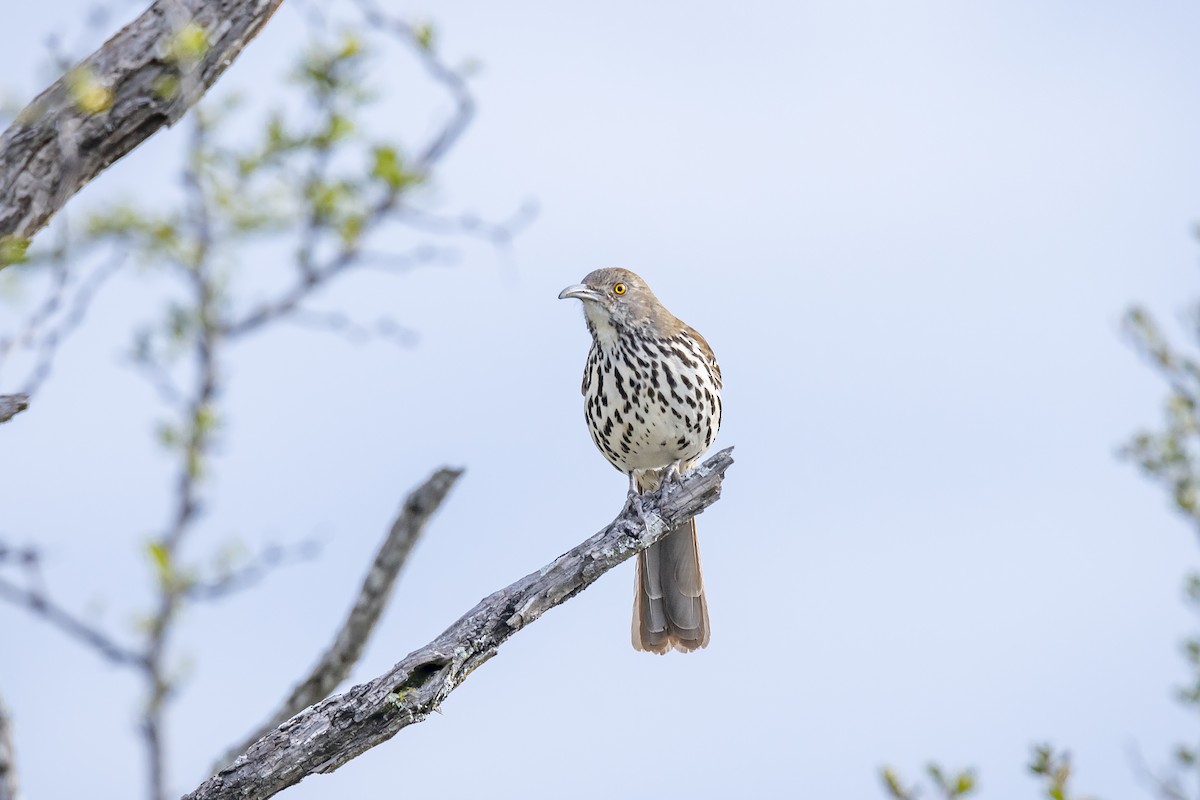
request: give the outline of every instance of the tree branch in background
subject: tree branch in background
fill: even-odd
[[[184,800],[212,800],[235,797],[245,800],[263,800],[313,774],[331,772],[410,725],[424,720],[471,672],[492,658],[506,640],[554,607],[581,592],[609,570],[662,538],[675,524],[704,510],[718,499],[724,474],[733,461],[730,448],[718,452],[678,481],[666,483],[656,494],[642,497],[639,505],[629,505],[609,526],[543,568],[490,595],[429,644],[408,655],[385,674],[307,709],[252,745],[235,762],[207,780]]]
[[[27,236],[15,240],[0,226],[0,261],[49,261],[49,299],[39,305],[24,333],[0,342],[0,354],[20,346],[46,366],[60,339],[78,320],[62,296],[78,271],[79,254],[101,245],[159,271],[171,284],[165,315],[136,334],[132,357],[171,410],[156,432],[175,463],[169,515],[146,548],[157,584],[154,605],[145,616],[140,645],[127,651],[47,601],[34,581],[28,592],[0,583],[0,598],[39,613],[101,653],[137,670],[146,694],[140,717],[150,800],[167,800],[169,710],[182,685],[174,668],[174,636],[187,603],[220,597],[256,581],[279,561],[272,550],[247,566],[207,579],[187,555],[197,541],[210,492],[211,458],[222,431],[227,356],[233,344],[284,321],[328,329],[354,340],[386,338],[405,345],[414,337],[400,322],[387,319],[365,326],[346,312],[306,308],[317,293],[350,272],[379,262],[392,273],[443,260],[447,250],[426,238],[474,236],[504,247],[530,215],[524,212],[510,225],[489,225],[469,216],[448,222],[412,210],[413,197],[432,184],[438,164],[466,129],[474,109],[464,75],[444,65],[435,51],[433,29],[392,20],[362,0],[368,24],[335,37],[320,35],[298,53],[295,81],[307,112],[287,103],[267,112],[261,136],[229,135],[222,123],[235,104],[206,103],[192,111],[181,202],[110,202],[87,219],[68,259],[66,242],[48,258],[37,252],[26,258]],[[121,136],[146,138],[167,114],[180,113],[210,85],[206,64],[240,26],[263,23],[280,0],[163,0],[99,52],[130,36],[148,47],[150,21],[171,35],[158,41],[158,62],[129,61],[134,74],[115,84],[96,55],[71,73],[69,87],[44,93],[0,142],[0,220],[35,230],[64,202],[85,180],[71,184],[68,173],[93,174],[107,164],[78,164],[111,146],[93,129],[98,119],[116,127]],[[272,719],[271,728],[335,689],[359,656],[421,525],[457,475],[439,472],[400,517],[333,646]],[[407,146],[389,133],[374,135],[364,124],[368,105],[378,101],[367,59],[372,41],[408,46],[437,86],[450,93],[453,107],[428,138]],[[285,269],[265,290],[246,277],[247,248],[284,247],[295,257],[278,259]],[[27,193],[9,202],[5,171],[20,153],[32,154],[19,164],[23,176],[51,172],[66,195],[12,177]],[[159,111],[130,107],[130,95],[161,77]],[[379,240],[389,227],[402,228],[410,215],[420,240],[398,244]],[[43,141],[36,136],[47,121],[84,113],[92,114]],[[153,17],[154,10],[182,12],[171,20]],[[30,161],[42,158],[64,162],[44,168]],[[213,9],[227,9],[231,19],[210,18]],[[51,316],[66,316],[67,322],[53,329]],[[47,371],[35,365],[35,386]]]
[[[436,55],[433,28],[427,25],[414,26],[400,19],[387,16],[373,0],[354,0],[369,26],[388,31],[398,40],[415,43],[416,51],[430,77],[442,85],[452,97],[455,105],[455,112],[418,153],[415,163],[418,171],[424,173],[451,149],[468,127],[475,113],[475,104],[463,73],[449,66]]]
[[[28,394],[22,393],[16,394],[0,395],[0,423],[6,422],[19,413],[27,409],[29,404],[29,398]]]
[[[314,559],[320,551],[319,544],[313,540],[304,540],[288,547],[269,545],[246,563],[236,566],[227,563],[220,567],[218,576],[210,579],[190,579],[183,592],[189,600],[210,602],[224,599],[238,592],[256,586],[272,571],[280,567]]]
[[[0,800],[18,800],[17,774],[10,717],[2,699],[0,699]]]
[[[969,769],[958,772],[948,772],[934,762],[926,766],[926,773],[943,800],[960,800],[974,794],[977,787],[975,772]],[[889,797],[893,800],[916,800],[923,795],[917,787],[906,787],[895,769],[888,767],[881,770],[881,777]]]
[[[126,255],[118,246],[108,259],[80,280],[77,270],[68,269],[69,247],[64,225],[62,241],[51,253],[38,257],[53,273],[46,296],[22,326],[10,336],[0,336],[0,373],[4,372],[9,358],[21,350],[28,351],[31,364],[19,394],[0,396],[0,424],[26,407],[50,374],[59,348],[83,321],[93,299],[101,287],[123,264]]]
[[[438,509],[463,471],[442,467],[407,497],[365,578],[349,614],[329,647],[307,677],[298,685],[275,713],[253,733],[227,753],[220,766],[226,765],[257,741],[302,710],[325,698],[344,680],[360,657],[390,596],[397,576],[429,519]]]
[[[98,628],[82,620],[48,598],[40,591],[30,588],[21,588],[0,577],[0,599],[13,605],[24,608],[34,615],[41,618],[72,638],[84,644],[106,659],[116,664],[144,668],[145,662],[139,653],[118,643]]]
[[[32,101],[0,138],[0,268],[21,258],[33,236],[83,186],[162,127],[176,122],[216,81],[266,23],[283,0],[156,0],[150,8]]]

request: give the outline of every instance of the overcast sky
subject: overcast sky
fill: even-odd
[[[980,768],[984,799],[1036,796],[1025,769],[1030,744],[1047,740],[1075,754],[1079,790],[1109,798],[1146,796],[1132,753],[1158,765],[1196,729],[1172,697],[1187,675],[1178,644],[1195,627],[1182,602],[1183,575],[1197,563],[1192,532],[1116,450],[1135,428],[1157,423],[1163,387],[1121,339],[1118,320],[1131,301],[1146,302],[1182,337],[1181,317],[1200,290],[1192,226],[1200,217],[1199,7],[1192,3],[1020,2],[473,3],[450,0],[401,7],[437,22],[447,60],[479,59],[478,119],[437,180],[439,204],[501,217],[534,198],[542,213],[506,259],[471,245],[457,264],[404,276],[353,276],[316,302],[369,321],[386,312],[420,333],[418,346],[362,345],[288,326],[246,343],[231,355],[226,427],[207,514],[189,551],[198,558],[237,538],[251,548],[315,536],[326,544],[319,561],[285,570],[251,593],[186,615],[175,654],[190,676],[170,723],[172,788],[187,792],[207,775],[214,756],[264,718],[327,642],[405,491],[444,462],[468,471],[416,550],[354,681],[368,680],[435,635],[485,595],[542,565],[609,521],[624,501],[624,482],[591,445],[578,389],[588,342],[579,306],[554,298],[598,265],[629,266],[714,346],[727,383],[721,446],[738,446],[722,499],[699,520],[713,642],[699,655],[651,657],[629,647],[632,565],[621,568],[514,639],[430,718],[340,770],[288,790],[287,798],[438,796],[882,797],[876,769],[889,762],[915,778],[928,759]],[[0,428],[0,538],[41,548],[52,593],[130,637],[151,593],[144,542],[168,517],[168,463],[154,443],[155,395],[121,362],[135,324],[155,317],[155,301],[132,271],[103,294],[30,411]],[[140,797],[137,682],[21,612],[0,605],[0,693],[13,709],[22,781],[29,797]],[[8,93],[26,100],[49,81],[38,65],[50,30],[93,47],[120,23],[87,37],[76,0],[9,6],[0,69]],[[70,204],[75,214],[120,196],[169,197],[183,129],[159,134]],[[221,83],[252,92],[286,69],[305,34],[302,15],[286,5]],[[385,125],[428,132],[440,106],[410,102],[419,71],[389,74]]]

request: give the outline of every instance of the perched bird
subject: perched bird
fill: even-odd
[[[640,276],[626,269],[606,268],[590,272],[580,284],[566,287],[558,297],[581,299],[592,342],[582,381],[586,421],[593,441],[610,463],[630,477],[630,495],[657,489],[663,477],[688,468],[711,444],[720,426],[722,377],[713,353],[703,336],[668,312]],[[674,528],[668,535],[638,555],[632,633],[634,649],[662,654],[673,648],[686,653],[708,645],[710,633],[695,527],[694,517]]]

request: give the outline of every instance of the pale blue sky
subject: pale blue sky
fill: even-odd
[[[369,320],[388,312],[420,332],[419,347],[362,346],[288,327],[246,343],[231,360],[227,434],[196,554],[237,536],[250,544],[317,536],[327,543],[321,561],[282,572],[260,590],[190,614],[178,640],[192,677],[171,721],[173,787],[184,792],[206,777],[213,756],[259,721],[325,645],[403,492],[442,462],[469,469],[412,559],[355,680],[370,678],[440,631],[484,595],[543,564],[608,521],[624,500],[624,483],[591,446],[577,389],[588,342],[579,309],[554,297],[597,265],[623,265],[642,273],[671,310],[707,335],[728,382],[721,444],[739,448],[722,500],[699,521],[713,630],[712,646],[695,657],[648,658],[628,646],[633,569],[623,567],[513,640],[428,720],[332,775],[305,780],[288,798],[447,796],[567,793],[581,797],[880,797],[876,768],[890,762],[912,777],[929,758],[981,769],[984,798],[1035,797],[1024,767],[1030,743],[1049,740],[1075,754],[1079,790],[1109,798],[1145,796],[1130,759],[1136,747],[1154,764],[1196,729],[1171,696],[1186,674],[1177,646],[1193,624],[1181,602],[1183,575],[1197,562],[1192,533],[1114,451],[1134,428],[1156,422],[1162,387],[1122,341],[1117,322],[1130,301],[1146,301],[1173,324],[1199,291],[1191,226],[1200,216],[1200,60],[1194,4],[962,2],[486,4],[453,1],[402,6],[437,21],[449,60],[480,58],[478,121],[441,172],[439,199],[501,217],[532,196],[543,212],[505,263],[480,246],[452,268],[348,279],[319,300]],[[110,287],[30,411],[1,429],[0,535],[41,546],[55,593],[127,632],[148,594],[142,543],[166,518],[165,460],[152,442],[153,394],[118,358],[155,302],[132,274]],[[134,681],[22,614],[1,606],[0,690],[14,710],[23,782],[30,797],[130,797],[142,792]],[[10,8],[0,75],[28,96],[45,82],[31,71],[46,31],[76,24],[81,2]],[[175,189],[168,169],[182,134],[172,130],[133,154],[70,206],[75,212],[125,191],[152,198]],[[285,6],[222,86],[248,88],[279,72],[304,35],[299,14]],[[425,92],[408,93],[415,74],[397,67],[384,124],[419,133],[433,124]]]

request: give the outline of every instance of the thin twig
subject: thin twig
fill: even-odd
[[[64,633],[89,647],[98,654],[115,664],[133,666],[140,669],[146,666],[144,658],[137,652],[120,644],[93,625],[85,622],[51,600],[39,591],[21,588],[0,576],[0,599],[15,606],[23,608],[46,621]]]
[[[326,697],[344,680],[361,655],[390,596],[395,580],[430,518],[438,509],[463,471],[443,467],[409,494],[372,564],[358,592],[351,610],[329,647],[306,678],[295,687],[289,696],[264,724],[226,754],[221,765],[228,764],[255,742],[304,709]]]
[[[1139,747],[1135,743],[1129,747],[1128,756],[1135,775],[1143,785],[1150,787],[1158,797],[1164,800],[1191,800],[1182,785],[1178,774],[1167,774],[1161,773],[1152,768]]]
[[[422,149],[416,161],[417,168],[423,172],[444,156],[459,140],[472,120],[475,112],[475,104],[463,74],[449,67],[437,57],[431,42],[423,42],[411,25],[401,20],[386,15],[373,0],[355,0],[368,24],[375,29],[390,31],[403,41],[409,44],[420,59],[428,74],[445,88],[455,102],[455,110],[451,117]]]
[[[357,263],[358,253],[353,247],[347,247],[326,264],[303,277],[276,299],[262,304],[242,318],[222,324],[219,330],[226,339],[235,339],[255,331],[267,323],[287,317],[297,311],[303,301],[329,280]],[[411,265],[433,262],[438,256],[438,251],[424,246],[413,250],[407,257]],[[372,214],[372,224],[391,207],[377,207]]]
[[[230,595],[249,588],[257,584],[271,571],[286,564],[308,561],[314,558],[320,550],[317,543],[310,540],[287,549],[273,546],[266,549],[256,558],[236,569],[230,570],[214,580],[189,582],[184,591],[187,598],[198,601],[212,601],[226,598]]]
[[[393,319],[385,317],[378,319],[371,325],[360,324],[347,314],[340,312],[320,312],[299,307],[288,319],[290,323],[309,328],[328,331],[339,334],[352,343],[360,343],[375,339],[388,340],[400,346],[407,347],[414,345],[418,338],[416,332]]]
[[[107,261],[92,271],[75,292],[70,309],[60,323],[45,333],[39,342],[37,364],[24,389],[25,394],[34,394],[50,374],[56,352],[64,340],[77,329],[84,319],[96,294],[103,284],[119,270],[126,258],[126,252],[118,247]]]
[[[506,640],[549,610],[584,590],[606,572],[654,543],[687,518],[699,513],[718,499],[724,473],[732,463],[731,447],[716,454],[676,482],[668,482],[654,495],[643,498],[639,506],[628,505],[612,524],[547,565],[484,599],[431,643],[411,653],[383,675],[307,709],[249,747],[234,763],[214,775],[183,800],[213,800],[229,798],[264,800],[313,773],[329,773],[411,725],[425,720],[474,670],[491,659]]]
[[[36,340],[40,327],[52,317],[59,307],[68,282],[69,272],[65,256],[67,236],[65,221],[58,232],[58,241],[47,260],[53,275],[45,297],[30,315],[23,329],[11,337],[0,339],[0,367],[6,358],[16,347],[30,347]]]
[[[427,211],[408,205],[403,207],[400,219],[407,225],[415,229],[439,235],[464,235],[482,239],[496,246],[506,246],[536,219],[539,205],[532,201],[526,201],[508,219],[499,223],[490,222],[474,214],[442,215]]]

